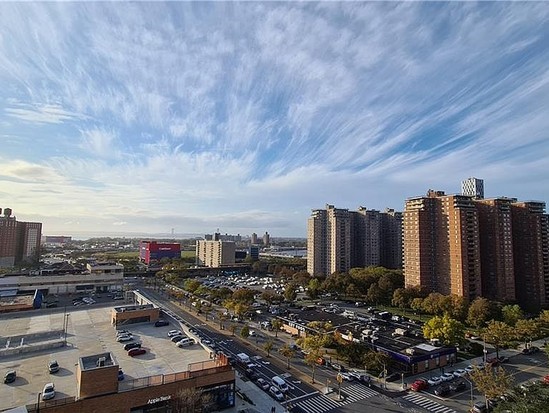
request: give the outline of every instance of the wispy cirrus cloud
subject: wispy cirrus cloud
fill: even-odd
[[[303,235],[308,211],[329,202],[346,207],[400,207],[405,198],[435,187],[457,192],[459,179],[473,175],[484,177],[495,195],[524,196],[544,199],[548,196],[543,161],[547,157],[548,57],[548,10],[543,3],[345,3],[162,3],[7,3],[0,18],[0,78],[0,124],[10,143],[2,153],[9,169],[0,176],[0,190],[29,212],[37,195],[48,210],[72,215],[82,228],[114,227],[123,222],[129,228],[187,227],[189,233],[214,226],[259,232],[273,216],[271,233]],[[63,229],[67,220],[54,219],[50,222]],[[527,164],[520,173],[509,172]]]

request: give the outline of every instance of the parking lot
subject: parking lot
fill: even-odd
[[[171,324],[167,326],[155,327],[153,323],[148,323],[125,326],[132,334],[132,341],[140,341],[147,353],[131,358],[123,348],[124,344],[116,341],[116,331],[111,323],[111,307],[80,306],[72,309],[66,315],[62,312],[56,312],[6,315],[0,319],[0,328],[4,337],[31,335],[54,330],[62,330],[65,317],[67,325],[67,346],[57,349],[0,358],[0,371],[3,375],[10,370],[17,370],[17,379],[14,383],[0,385],[0,397],[2,409],[36,402],[46,383],[54,381],[57,399],[76,395],[76,367],[79,357],[107,352],[111,352],[125,374],[125,380],[120,382],[121,386],[133,379],[154,375],[186,371],[189,364],[209,359],[209,353],[200,344],[179,348],[167,338],[167,331],[181,326]],[[61,370],[51,375],[48,370],[48,362],[53,359],[58,361]]]

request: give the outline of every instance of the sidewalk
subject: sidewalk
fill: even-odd
[[[239,393],[249,400],[250,402],[245,401],[237,394],[234,407],[229,409],[224,409],[222,413],[238,413],[242,411],[249,413],[271,413],[273,406],[275,409],[275,413],[282,413],[286,411],[283,406],[272,398],[265,392],[258,387],[251,381],[243,381],[237,372],[236,377],[236,385],[238,393]]]

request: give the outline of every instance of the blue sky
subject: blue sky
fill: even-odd
[[[508,196],[549,201],[549,7],[543,2],[459,3],[455,2],[289,3],[276,2],[30,3],[0,3],[0,207],[11,207],[19,220],[44,222],[44,234],[144,232],[210,233],[219,228],[222,233],[263,234],[305,237],[309,211],[329,203],[341,208],[403,208],[405,198],[423,194],[430,188],[457,193],[461,179],[473,176],[485,179],[486,196]]]

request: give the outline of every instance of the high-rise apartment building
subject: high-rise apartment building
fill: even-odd
[[[231,241],[210,240],[196,240],[196,265],[215,268],[235,264],[235,255],[236,249],[235,242]]]
[[[251,236],[251,244],[254,245],[258,244],[258,237],[257,233],[252,233]]]
[[[472,177],[461,182],[461,189],[462,195],[469,196],[473,197],[477,199],[484,199],[484,180]]]
[[[391,210],[385,213],[360,207],[357,211],[336,208],[332,205],[327,205],[325,209],[313,210],[308,222],[307,268],[309,273],[316,276],[327,276],[335,272],[346,272],[355,267],[378,266],[384,266],[390,268],[399,268],[402,261],[400,215]]]
[[[483,199],[483,193],[476,192],[471,195],[446,195],[440,191],[429,191],[427,196],[411,198],[406,201],[403,225],[404,273],[406,286],[422,286],[429,290],[447,294],[457,294],[470,300],[478,296],[503,302],[516,302],[524,308],[532,311],[542,308],[549,308],[549,217],[545,212],[545,203],[536,201],[520,202],[516,199],[506,197]]]
[[[492,199],[479,199],[474,201],[478,213],[479,225],[481,260],[482,288],[482,295],[487,298],[503,302],[511,302],[516,300],[515,285],[515,277],[513,249],[513,231],[511,205],[517,199],[509,198],[494,198]]]
[[[545,212],[545,202],[528,201],[526,202],[516,202],[511,205],[512,216],[514,261],[516,294],[519,304],[527,309],[549,308],[549,225],[548,227],[549,217]]]
[[[266,246],[270,246],[270,236],[268,232],[264,232],[266,233],[263,236],[263,245]]]
[[[42,227],[42,223],[27,222],[17,221],[10,208],[4,208],[4,214],[0,216],[0,267],[12,267],[23,263],[38,261],[39,258]],[[3,211],[0,207],[0,215]]]
[[[481,283],[478,217],[474,202],[471,197],[459,195],[447,195],[443,192],[430,190],[425,197],[410,198],[406,201],[403,219],[404,261],[405,286],[423,285],[430,291],[435,291],[445,294],[454,294],[465,297],[471,300],[482,294]]]

